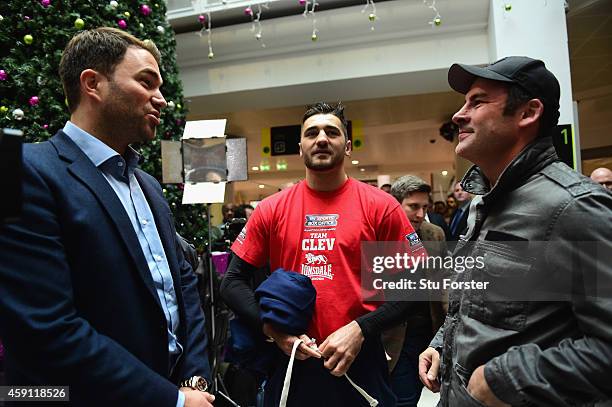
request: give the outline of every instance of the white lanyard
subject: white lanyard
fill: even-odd
[[[297,339],[294,343],[292,349],[283,385],[279,407],[286,407],[292,373],[295,356],[298,346],[303,342],[301,339]],[[378,401],[369,395],[366,391],[351,380],[347,374],[344,374],[344,376],[355,389],[364,397],[371,407],[374,407],[378,405]]]

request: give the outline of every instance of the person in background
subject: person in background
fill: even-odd
[[[446,200],[446,210],[444,215],[444,219],[446,223],[450,225],[450,223],[455,212],[457,208],[457,201],[453,195],[449,195]]]
[[[430,193],[429,198],[429,205],[426,217],[426,220],[430,222],[430,223],[439,227],[444,231],[445,240],[450,240],[450,230],[447,223],[444,220],[443,215],[435,211],[434,204]],[[444,202],[438,201],[440,204]]]
[[[248,220],[252,214],[255,208],[252,205],[248,204],[244,204],[240,206],[243,209],[245,216],[246,219]]]
[[[228,238],[228,234],[232,234],[229,229],[229,224],[233,219],[238,218],[245,218],[245,214],[243,210],[240,209],[239,205],[232,203],[226,203],[222,205],[222,213],[223,219],[220,225],[217,227],[219,232],[220,237],[217,242],[224,241]],[[213,238],[216,237],[216,233],[213,228]]]
[[[609,190],[612,190],[612,170],[604,167],[595,169],[591,174],[590,178],[594,181],[601,185]]]
[[[390,193],[391,189],[391,184],[386,183],[388,184],[384,184],[379,188],[382,190],[387,193]]]
[[[391,382],[393,390],[398,399],[396,407],[416,407],[421,395],[422,385],[418,373],[418,358],[420,353],[425,350],[432,339],[434,334],[443,323],[446,313],[445,299],[441,297],[428,302],[423,301],[415,303],[398,333],[393,329],[390,335],[385,337],[385,344],[391,341],[400,343],[401,350],[391,374]],[[444,231],[439,227],[425,220],[430,203],[431,187],[422,179],[414,175],[405,175],[396,180],[392,185],[390,193],[398,201],[424,245],[429,256],[445,257],[448,253]],[[387,350],[398,346],[386,346]]]
[[[230,221],[235,217],[235,212],[238,207],[239,206],[233,203],[224,203],[222,207],[222,213],[223,219],[221,223],[224,224]]]
[[[451,238],[452,241],[457,241],[462,234],[466,231],[467,225],[467,221],[469,210],[469,206],[472,196],[471,194],[463,190],[463,188],[459,182],[456,182],[453,192],[453,195],[457,203],[457,206],[450,220],[449,226]]]
[[[433,207],[433,212],[436,213],[441,214],[439,215],[444,216],[446,212],[446,203],[443,201],[435,201]]]

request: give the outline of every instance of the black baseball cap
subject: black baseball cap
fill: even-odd
[[[541,100],[544,106],[543,124],[547,127],[553,127],[558,123],[559,113],[560,86],[558,80],[545,66],[543,61],[523,56],[510,56],[501,59],[485,67],[461,64],[453,64],[450,68],[448,74],[449,85],[456,91],[463,94],[467,93],[476,79],[480,78],[507,83],[513,83],[519,86],[534,98]]]

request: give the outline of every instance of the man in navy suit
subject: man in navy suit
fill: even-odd
[[[454,188],[453,195],[457,202],[457,208],[451,218],[449,227],[452,241],[457,241],[462,234],[464,234],[467,228],[467,220],[469,212],[469,206],[472,198],[471,194],[463,190],[461,183],[457,182]]]
[[[140,156],[129,144],[153,141],[166,102],[160,91],[159,51],[152,42],[140,40],[120,30],[101,28],[78,33],[64,50],[59,70],[71,114],[70,121],[48,142],[24,146],[24,208],[20,221],[0,227],[0,335],[4,341],[7,384],[30,385],[68,385],[73,406],[211,406],[214,397],[203,390],[210,372],[207,356],[204,321],[196,288],[196,278],[181,252],[170,211],[157,180],[137,168]]]

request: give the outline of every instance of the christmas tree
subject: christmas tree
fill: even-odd
[[[161,90],[169,105],[162,113],[161,123],[158,129],[158,138],[178,140],[182,134],[186,115],[175,55],[176,44],[173,31],[166,20],[166,3],[162,0],[150,1],[118,0],[3,0],[0,4],[0,115],[0,128],[15,128],[24,131],[24,142],[36,142],[45,141],[63,127],[69,116],[65,98],[58,73],[58,69],[63,49],[73,35],[82,30],[103,26],[116,27],[127,31],[139,38],[153,40],[163,55],[160,68],[164,82]],[[202,216],[203,206],[181,206],[182,185],[163,185],[163,191],[174,213],[179,233],[195,243],[198,248],[202,249],[207,236],[206,220]],[[161,181],[161,144],[159,139],[137,148],[144,158],[140,167]]]

